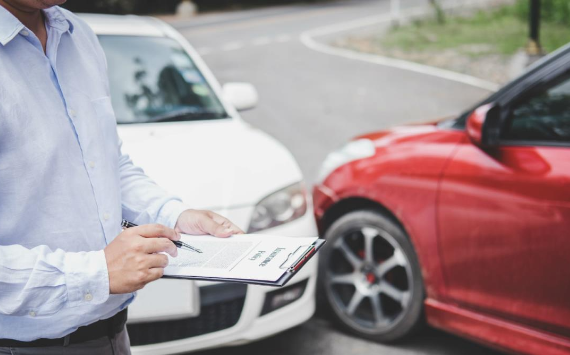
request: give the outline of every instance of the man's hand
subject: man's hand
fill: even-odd
[[[162,277],[165,268],[168,264],[168,257],[160,252],[165,252],[174,257],[177,256],[177,249],[171,240],[180,240],[180,235],[173,229],[157,224],[133,227],[126,229],[113,240],[104,250],[109,276],[109,286],[111,294],[129,293],[141,289],[148,283]]]
[[[198,235],[207,234],[219,237],[228,237],[235,234],[244,234],[242,230],[227,219],[211,211],[195,210],[185,210],[179,217],[175,229],[178,232],[189,234]]]

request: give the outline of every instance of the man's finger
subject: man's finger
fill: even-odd
[[[238,227],[230,221],[227,219],[223,217],[220,217],[224,219],[222,223],[221,223],[225,228],[233,231],[233,234],[243,234],[244,232]]]
[[[162,268],[151,268],[153,269],[149,269],[148,277],[147,281],[150,282],[154,281],[160,278],[164,275],[164,269]]]
[[[244,234],[244,231],[242,230],[226,218],[217,214],[212,212],[212,219],[217,223],[221,225],[225,228],[227,232],[232,233],[228,235],[239,234]]]
[[[203,231],[208,234],[218,237],[228,237],[235,233],[232,230],[225,227],[220,223],[216,222],[212,217],[207,217],[203,219],[202,224]]]
[[[167,256],[163,254],[152,254],[154,255],[149,255],[147,259],[148,263],[147,266],[149,269],[152,268],[164,268],[168,266],[169,260]]]
[[[170,240],[165,238],[155,238],[153,239],[148,239],[144,240],[144,245],[145,243],[144,249],[145,253],[150,254],[154,254],[162,252],[166,252],[173,257],[176,257],[178,253],[176,245]]]
[[[180,235],[175,230],[159,224],[149,224],[147,225],[143,225],[132,228],[134,232],[146,238],[167,238],[171,240],[180,240]]]

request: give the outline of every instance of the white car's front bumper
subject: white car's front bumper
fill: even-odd
[[[236,324],[228,328],[182,339],[140,346],[133,346],[132,350],[133,354],[173,354],[209,348],[242,344],[269,336],[303,323],[313,315],[315,308],[315,293],[317,269],[317,261],[316,257],[306,264],[299,272],[286,286],[292,288],[296,285],[307,282],[303,295],[292,303],[281,308],[261,316],[266,296],[269,292],[279,290],[273,287],[248,285],[245,295],[245,300]],[[310,209],[304,216],[297,220],[281,226],[262,232],[266,234],[286,235],[295,236],[313,236],[317,234],[314,219]],[[224,214],[239,224],[239,215],[249,215],[246,211],[235,211]],[[202,288],[214,285],[209,282],[197,282],[198,287]],[[199,320],[195,318],[185,318],[177,322],[190,322]],[[231,310],[223,310],[221,314],[236,312],[235,303]],[[145,320],[138,320],[132,329]],[[161,322],[157,322],[153,325],[160,327]],[[176,329],[180,332],[180,323]],[[168,302],[164,298],[162,302]]]

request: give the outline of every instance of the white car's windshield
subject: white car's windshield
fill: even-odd
[[[118,123],[138,123],[195,120],[215,119],[228,117],[222,105],[192,60],[180,45],[174,39],[159,37],[127,36],[101,35],[99,39],[107,57],[112,101]]]

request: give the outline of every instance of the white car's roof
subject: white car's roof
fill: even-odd
[[[127,35],[148,36],[163,37],[167,35],[159,27],[159,22],[151,18],[131,15],[115,15],[93,14],[78,14],[93,30],[98,35]]]

